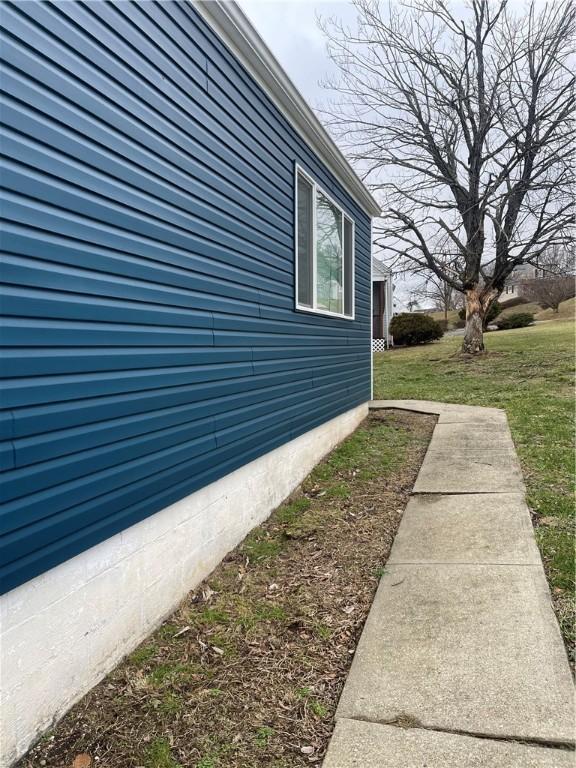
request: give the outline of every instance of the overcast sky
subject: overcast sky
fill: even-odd
[[[323,34],[317,24],[317,15],[328,17],[335,16],[352,21],[357,17],[353,6],[345,0],[338,2],[314,2],[314,0],[239,0],[239,4],[301,93],[313,107],[319,106],[328,93],[319,86],[319,81],[333,70],[331,63],[327,55]]]

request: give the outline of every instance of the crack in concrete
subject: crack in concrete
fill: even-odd
[[[491,495],[521,494],[522,492],[517,490],[505,491],[491,491],[487,490],[477,491],[459,491],[450,490],[446,491],[412,491],[410,495],[413,496],[460,496]]]
[[[373,719],[356,715],[343,718],[376,725],[383,725],[395,727],[401,729],[414,729],[455,735],[466,736],[483,740],[497,741],[525,745],[523,746],[544,747],[560,751],[575,752],[576,748],[575,742],[558,741],[558,742],[535,738],[523,738],[510,735],[497,735],[480,732],[445,728],[426,725],[411,715],[402,714],[395,718],[383,720]]]
[[[392,561],[388,560],[386,566],[407,565],[446,566],[484,566],[488,567],[503,566],[541,568],[541,564],[535,563],[503,562],[494,562],[446,561],[417,560],[415,561]]]

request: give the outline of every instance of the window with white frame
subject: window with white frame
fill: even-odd
[[[310,176],[297,167],[296,175],[296,305],[298,309],[352,319],[354,315],[354,223],[344,212],[316,183]]]

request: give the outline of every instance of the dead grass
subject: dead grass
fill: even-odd
[[[511,307],[505,307],[500,314],[499,318],[522,312],[526,312],[533,313],[536,321],[557,321],[574,320],[576,313],[576,299],[570,299],[560,304],[559,310],[556,314],[550,309],[543,310],[538,304],[533,302],[515,305]],[[453,329],[456,325],[458,318],[458,310],[452,310],[448,312],[448,328]],[[444,320],[444,311],[431,311],[427,313],[436,320],[440,321]],[[505,303],[505,293],[500,299],[501,303]]]
[[[545,320],[555,321],[570,320],[574,320],[576,315],[576,299],[573,298],[561,303],[559,307],[559,311],[555,313],[550,309],[542,310],[539,306],[535,319],[540,321]]]
[[[19,764],[21,768],[44,766],[68,768],[79,754],[90,756],[93,765],[105,768],[287,768],[321,763],[331,733],[336,705],[364,622],[402,514],[436,420],[420,414],[377,411],[312,472],[299,491],[245,539],[167,621],[65,716]]]

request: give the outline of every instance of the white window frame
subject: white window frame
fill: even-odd
[[[352,321],[355,319],[355,220],[345,212],[343,208],[316,182],[314,178],[296,162],[294,180],[294,208],[295,230],[295,309],[300,312],[304,312]],[[322,309],[317,307],[317,237],[316,208],[317,192],[321,193],[341,214],[342,270],[342,305],[344,309],[346,288],[345,283],[346,278],[344,264],[344,222],[345,218],[351,225],[352,233],[351,273],[352,277],[352,313],[349,315]],[[312,297],[313,307],[298,304],[298,177],[299,173],[312,187],[313,204],[312,213]]]

